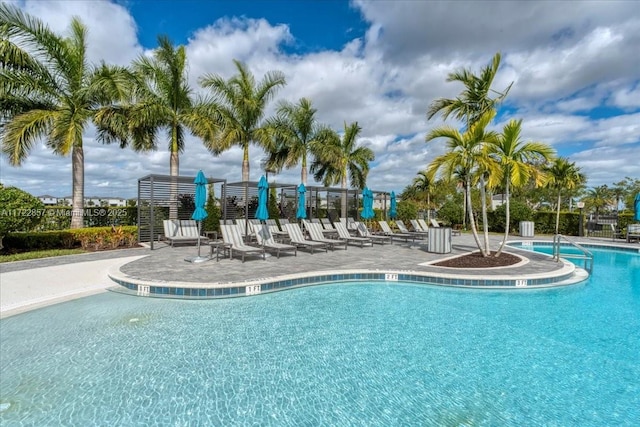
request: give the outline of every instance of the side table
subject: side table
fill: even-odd
[[[210,258],[213,258],[213,254],[215,249],[216,257],[216,261],[219,261],[219,257],[221,252],[223,253],[223,256],[231,258],[231,252],[232,244],[223,242],[222,240],[214,240],[209,242],[210,250]]]

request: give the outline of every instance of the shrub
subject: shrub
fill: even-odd
[[[519,223],[522,221],[533,221],[533,210],[526,204],[516,200],[510,200],[510,231],[517,231],[519,228]],[[506,216],[506,204],[504,204],[499,206],[492,212],[490,218],[489,216],[490,227],[492,231],[501,232],[505,232]]]
[[[123,247],[134,247],[137,243],[137,227],[133,226],[119,227],[98,227],[59,231],[29,232],[10,233],[5,239],[7,253],[13,253],[40,250],[63,249],[71,249],[81,247],[82,249],[95,251]]]
[[[404,200],[397,203],[397,218],[406,221],[417,218],[418,208],[417,203],[411,200]]]
[[[21,231],[29,231],[35,228],[40,222],[44,214],[44,206],[40,200],[28,193],[15,187],[5,187],[0,183],[0,237],[10,232]]]
[[[441,208],[437,211],[437,217],[439,220],[447,225],[455,225],[464,223],[463,219],[464,213],[463,205],[452,200],[449,200],[443,204]]]

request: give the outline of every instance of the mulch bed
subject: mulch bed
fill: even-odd
[[[519,263],[522,259],[514,255],[502,252],[500,256],[496,258],[493,253],[488,257],[483,257],[480,252],[474,252],[476,253],[469,254],[432,264],[432,265],[437,266],[459,268],[485,268],[510,266]]]

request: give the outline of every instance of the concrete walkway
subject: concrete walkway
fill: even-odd
[[[13,271],[0,273],[0,318],[6,317],[41,307],[102,292],[115,284],[107,276],[108,269],[135,261],[145,256],[145,255],[67,263],[60,258],[61,265],[46,266],[24,269],[17,269]],[[45,264],[52,259],[42,260]]]

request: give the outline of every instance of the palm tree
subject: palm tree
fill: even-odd
[[[426,171],[420,171],[414,179],[413,182],[413,187],[419,192],[426,194],[427,200],[427,220],[431,219],[430,218],[430,198],[433,184],[433,180],[429,176]]]
[[[440,98],[432,102],[427,112],[428,121],[441,111],[445,120],[451,115],[458,119],[466,122],[467,127],[476,122],[488,111],[496,109],[497,105],[505,99],[513,83],[500,93],[490,88],[501,62],[501,53],[496,53],[492,59],[491,64],[482,69],[479,76],[474,75],[469,69],[462,69],[449,74],[447,78],[447,82],[457,81],[464,84],[465,90],[455,99]],[[492,92],[498,95],[493,98],[489,97]]]
[[[237,144],[243,150],[242,173],[242,181],[249,182],[249,144],[257,144],[271,151],[274,147],[272,136],[270,131],[263,119],[268,102],[274,97],[278,88],[286,84],[284,74],[278,71],[268,72],[260,82],[256,83],[254,76],[242,62],[234,60],[238,74],[227,80],[218,75],[207,74],[200,79],[200,85],[211,90],[212,98],[210,102],[218,122],[221,128],[210,141],[205,140],[205,146],[216,156]]]
[[[581,173],[580,168],[576,166],[574,162],[569,162],[567,158],[561,157],[557,158],[549,165],[545,169],[548,179],[547,185],[551,188],[557,191],[557,211],[556,218],[555,233],[559,234],[559,224],[562,190],[572,190],[581,185],[586,181],[585,176]]]
[[[553,150],[549,145],[538,142],[523,142],[520,137],[522,120],[512,120],[504,126],[503,131],[496,143],[489,146],[489,152],[501,166],[506,200],[506,223],[504,237],[499,249],[496,253],[496,257],[500,255],[508,238],[510,222],[510,187],[520,187],[526,185],[532,178],[537,188],[544,184],[544,174],[537,168],[536,163],[543,160],[549,162],[553,155]],[[497,184],[499,175],[492,176]]]
[[[427,174],[432,180],[439,171],[449,178],[461,170],[468,172],[464,176],[465,193],[467,201],[469,221],[475,241],[483,256],[489,256],[490,252],[487,229],[485,224],[485,233],[484,244],[481,244],[478,234],[471,201],[471,189],[474,177],[481,181],[483,176],[486,172],[499,173],[493,160],[489,157],[485,145],[497,142],[498,137],[497,133],[484,131],[486,127],[493,118],[495,112],[489,111],[463,133],[449,126],[442,127],[432,130],[426,137],[427,142],[437,138],[446,138],[447,153],[435,158],[427,168]]]
[[[344,132],[341,139],[334,131],[331,137],[326,137],[325,143],[318,147],[315,160],[310,168],[316,181],[322,181],[326,187],[340,183],[343,190],[347,189],[347,182],[350,181],[352,188],[364,189],[369,169],[369,163],[375,159],[375,153],[368,147],[357,147],[357,137],[362,130],[356,121],[348,126],[345,121]],[[342,215],[347,215],[347,193],[343,191],[342,198]]]
[[[107,143],[118,141],[122,148],[130,144],[135,151],[157,150],[158,132],[166,134],[170,155],[170,177],[179,177],[179,155],[184,151],[186,130],[209,141],[217,130],[216,123],[208,106],[199,104],[193,99],[193,91],[188,83],[186,50],[184,46],[175,47],[167,36],[158,36],[158,47],[151,56],[141,56],[132,64],[132,71],[127,82],[131,90],[129,103],[105,109],[98,114],[96,119],[99,138]],[[177,219],[177,182],[172,181],[170,191],[170,219]]]
[[[318,151],[320,145],[328,141],[332,136],[333,132],[328,128],[317,123],[315,117],[316,109],[312,107],[311,101],[306,98],[301,98],[296,105],[285,101],[280,103],[277,112],[277,117],[267,121],[268,125],[273,131],[276,142],[276,147],[270,154],[267,164],[277,169],[294,167],[301,163],[301,182],[307,186],[307,173],[308,155]]]
[[[505,99],[513,83],[508,86],[504,91],[500,92],[490,89],[500,65],[501,57],[500,53],[496,53],[490,64],[483,68],[478,76],[466,68],[449,74],[446,81],[457,81],[463,83],[465,88],[457,98],[453,99],[440,98],[434,101],[430,106],[427,112],[427,118],[430,119],[441,111],[445,120],[451,115],[460,120],[465,120],[467,130],[473,125],[486,117],[486,114],[493,113],[491,117],[495,116],[496,106]],[[479,164],[478,174],[481,196],[485,246],[488,252],[489,241],[487,212],[486,207],[486,189],[485,182],[489,170],[483,170],[484,164]],[[492,92],[498,95],[493,98],[490,96]]]
[[[120,98],[124,92],[121,77],[125,69],[104,65],[96,66],[87,62],[86,53],[87,28],[76,18],[71,20],[69,38],[64,38],[55,33],[40,20],[23,13],[15,7],[3,2],[0,6],[0,32],[2,49],[0,49],[0,128],[2,143],[2,151],[13,165],[20,165],[27,157],[31,149],[42,139],[55,154],[63,156],[72,155],[72,209],[71,228],[81,228],[83,224],[84,192],[84,166],[83,133],[100,108]]]
[[[583,201],[587,202],[591,207],[595,208],[595,219],[597,223],[599,217],[600,209],[612,204],[613,200],[613,196],[611,191],[607,185],[603,185],[587,190],[587,194]]]

